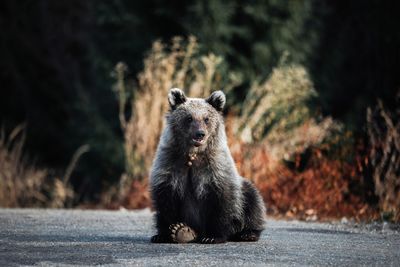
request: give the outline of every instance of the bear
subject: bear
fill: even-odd
[[[207,98],[188,98],[181,89],[173,88],[168,93],[169,110],[166,115],[166,124],[161,135],[151,170],[149,186],[153,206],[155,210],[155,225],[158,233],[151,238],[152,243],[182,243],[193,242],[209,244],[223,243],[229,241],[258,241],[260,235],[264,228],[265,205],[258,191],[252,183],[239,175],[227,144],[227,140],[222,112],[226,101],[225,94],[221,91],[215,91]]]

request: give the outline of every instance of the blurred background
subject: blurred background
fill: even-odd
[[[224,113],[230,147],[240,173],[254,182],[263,194],[269,215],[310,220],[352,218],[356,220],[400,220],[400,66],[399,2],[395,1],[362,0],[348,1],[208,0],[136,1],[120,0],[98,1],[2,0],[0,8],[0,207],[107,208],[142,208],[150,205],[147,187],[147,178],[167,109],[166,96],[170,87],[183,87],[189,96],[205,97],[213,90],[223,90],[227,95],[228,102]]]

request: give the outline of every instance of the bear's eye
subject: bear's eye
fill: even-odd
[[[207,116],[205,119],[204,117],[204,121],[207,125],[209,122],[209,118]]]
[[[193,120],[194,119],[190,116],[189,115],[186,119],[187,123],[191,123]]]

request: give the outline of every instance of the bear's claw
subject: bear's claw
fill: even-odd
[[[255,233],[249,232],[251,233],[243,233],[240,237],[241,241],[248,242],[253,242],[258,241],[259,237],[259,235],[258,237]]]
[[[230,241],[241,242],[255,242],[259,240],[261,231],[253,230],[245,230],[239,233],[238,233],[230,239]]]
[[[226,239],[220,238],[208,237],[204,237],[199,240],[199,243],[204,244],[217,244],[226,242]]]

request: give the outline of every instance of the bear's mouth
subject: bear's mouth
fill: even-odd
[[[193,138],[192,141],[193,145],[197,147],[198,147],[204,144],[205,143],[205,139],[201,138],[197,139],[199,138]]]

